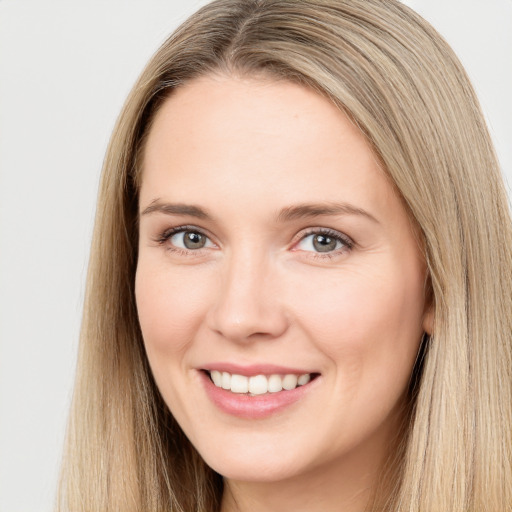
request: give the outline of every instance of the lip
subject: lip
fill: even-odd
[[[266,418],[279,413],[303,399],[315,388],[319,380],[319,376],[302,386],[299,386],[292,390],[285,390],[275,393],[269,393],[261,395],[252,396],[245,394],[236,394],[218,387],[214,385],[206,371],[199,371],[200,377],[206,393],[209,398],[216,407],[226,414],[240,418],[253,420]],[[258,365],[259,371],[247,375],[247,371],[253,372],[253,367],[244,367],[246,372],[240,374],[240,368],[232,372],[242,375],[250,376],[255,375],[277,373],[283,374],[292,373],[303,374],[312,372],[297,372],[287,368],[285,372],[279,371],[274,371],[277,367],[273,367],[271,372],[261,371],[262,367]],[[224,371],[229,371],[227,367],[223,366]],[[217,369],[209,366],[212,370]],[[266,369],[270,368],[265,366]]]

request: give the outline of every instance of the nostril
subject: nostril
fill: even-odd
[[[253,270],[244,274],[244,276],[238,279],[233,275],[225,286],[219,291],[219,295],[208,313],[207,323],[210,329],[223,338],[237,342],[242,342],[270,341],[282,335],[288,329],[288,318],[283,309],[275,300],[278,295],[270,287],[265,285],[262,281],[266,281],[262,276],[260,280]],[[248,279],[247,274],[252,275]]]

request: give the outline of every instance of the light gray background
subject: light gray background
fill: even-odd
[[[68,1],[0,0],[0,512],[51,511],[72,384],[96,191],[103,156],[114,121],[130,88],[148,58],[171,31],[205,0]],[[430,21],[451,42],[473,80],[488,120],[506,177],[512,183],[512,0],[407,0],[409,4]]]

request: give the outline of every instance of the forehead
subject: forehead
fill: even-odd
[[[239,199],[241,203],[255,201],[270,203],[285,195],[290,202],[319,201],[336,201],[349,198],[367,208],[376,202],[387,202],[394,192],[376,157],[362,134],[349,118],[330,101],[309,89],[290,82],[251,78],[247,79],[219,76],[207,76],[190,82],[174,91],[157,112],[147,140],[143,161],[141,205],[163,194],[208,200],[208,194],[216,192],[218,201]]]

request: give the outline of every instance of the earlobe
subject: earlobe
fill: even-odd
[[[433,304],[429,304],[431,305],[427,306],[424,314],[423,319],[422,326],[425,333],[429,335],[429,336],[433,334],[434,316],[434,309]]]
[[[428,270],[425,282],[424,295],[424,310],[422,322],[422,326],[423,330],[427,335],[431,336],[433,333],[434,322],[435,314],[434,316],[435,304],[434,295],[431,276]]]

